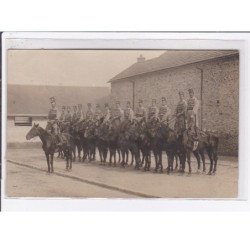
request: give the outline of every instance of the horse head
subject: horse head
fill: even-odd
[[[37,136],[39,136],[39,129],[38,131],[39,124],[35,124],[35,122],[33,126],[27,134],[26,136],[26,140],[29,140]]]

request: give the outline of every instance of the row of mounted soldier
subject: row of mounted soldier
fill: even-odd
[[[198,118],[197,114],[199,107],[199,102],[194,95],[194,89],[188,89],[189,97],[186,102],[184,92],[179,92],[179,101],[175,109],[174,114],[172,114],[165,97],[161,98],[162,105],[158,108],[156,104],[156,99],[152,99],[152,105],[146,110],[141,99],[134,113],[129,100],[124,111],[117,100],[114,108],[111,112],[109,105],[105,103],[105,111],[102,112],[99,104],[96,105],[95,111],[93,111],[91,103],[87,104],[88,108],[85,116],[81,104],[73,107],[73,115],[70,107],[62,107],[62,111],[59,115],[56,105],[56,101],[54,97],[50,97],[51,105],[48,116],[48,121],[45,131],[36,123],[26,136],[27,140],[39,135],[43,143],[43,148],[47,159],[48,171],[53,171],[53,155],[56,150],[61,149],[66,157],[67,161],[67,169],[69,166],[68,160],[71,159],[70,168],[72,167],[72,151],[74,155],[76,146],[78,150],[78,157],[83,161],[88,158],[90,161],[95,159],[96,147],[99,152],[101,164],[105,164],[108,153],[109,151],[109,164],[116,164],[117,152],[122,166],[127,166],[130,154],[133,163],[135,161],[135,168],[140,169],[143,165],[145,170],[149,170],[151,163],[151,152],[153,152],[155,163],[155,172],[163,172],[162,153],[165,151],[167,155],[167,173],[173,172],[174,158],[176,161],[175,169],[179,167],[178,172],[184,173],[186,161],[188,164],[188,172],[191,173],[191,154],[193,153],[197,160],[199,171],[202,160],[204,174],[206,171],[205,158],[204,154],[206,151],[210,161],[209,174],[215,173],[216,169],[218,156],[217,155],[219,139],[214,133],[201,131],[198,127]]]
[[[140,122],[146,121],[153,126],[158,122],[169,125],[173,122],[175,122],[174,128],[177,134],[181,135],[185,129],[189,129],[192,133],[192,138],[194,142],[194,151],[198,144],[198,140],[196,128],[198,127],[198,116],[197,114],[199,106],[199,102],[195,96],[193,89],[189,89],[189,98],[187,103],[184,98],[184,92],[180,91],[179,96],[180,99],[175,110],[174,115],[171,115],[171,109],[169,108],[165,97],[161,98],[162,103],[159,109],[156,104],[156,99],[152,99],[152,104],[147,110],[143,105],[143,100],[138,100],[138,106],[134,113],[129,100],[124,111],[120,105],[120,101],[116,101],[116,107],[111,111],[109,104],[105,103],[105,110],[103,113],[99,104],[96,104],[95,112],[93,111],[91,102],[87,104],[88,108],[85,116],[84,114],[82,104],[78,104],[78,106],[73,106],[73,114],[70,106],[63,106],[60,115],[56,106],[56,101],[54,97],[50,97],[51,105],[48,116],[48,122],[46,130],[50,132],[54,132],[58,136],[58,140],[60,144],[59,127],[58,128],[59,123],[63,123],[65,128],[83,121],[86,121],[99,124],[101,120],[104,123],[115,123],[118,127],[121,122],[124,128],[134,121]]]

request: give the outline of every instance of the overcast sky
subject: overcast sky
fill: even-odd
[[[118,50],[10,50],[8,53],[8,84],[35,85],[56,85],[99,86],[110,86],[107,83],[111,78],[125,69],[137,61],[137,57],[141,54],[147,59],[149,59],[161,55],[165,51],[142,51],[136,50],[132,51]]]

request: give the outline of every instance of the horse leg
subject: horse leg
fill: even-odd
[[[197,161],[198,166],[197,173],[199,172],[200,168],[200,157],[198,151],[193,151],[193,153]]]
[[[69,155],[70,153],[69,158],[70,164],[69,168],[72,169],[72,149],[70,149]]]
[[[49,154],[47,153],[45,153],[47,162],[48,171],[46,172],[50,173],[50,163]]]
[[[100,145],[98,148],[98,149],[100,160],[100,165],[102,165],[103,159],[102,154],[102,150]]]
[[[214,164],[213,173],[215,173],[217,169],[217,163],[218,159],[217,150],[213,150],[213,156]]]
[[[130,150],[131,154],[131,161],[130,165],[131,167],[134,163],[134,153],[131,151]],[[128,153],[129,155],[129,152]]]
[[[125,151],[125,158],[126,156],[125,162],[126,167],[128,164],[128,162],[129,152],[127,148]]]
[[[114,149],[114,166],[116,166],[116,149]]]
[[[106,161],[107,157],[108,149],[105,147],[103,151],[103,164],[106,165]]]
[[[208,156],[210,161],[210,165],[209,172],[206,174],[211,175],[213,168],[213,159],[212,150],[209,148],[207,151]]]
[[[175,166],[175,170],[179,169],[178,168],[178,154],[175,154],[174,157],[176,162]]]
[[[191,154],[190,150],[187,150],[187,160],[189,169],[189,173],[190,175],[192,171],[191,168]]]
[[[79,145],[77,146],[78,154],[78,161],[80,161],[81,157],[81,146]]]
[[[118,149],[118,158],[119,156],[118,160],[119,164],[121,161],[121,151],[122,150]]]
[[[123,147],[121,147],[121,156],[122,160],[120,164],[122,165],[120,166],[125,166],[125,151]]]
[[[137,149],[135,145],[135,168],[138,169],[140,168],[140,152],[138,148]]]
[[[113,152],[112,148],[109,148],[109,165],[113,164],[112,163],[112,156]]]
[[[73,151],[73,156],[74,154],[73,161],[75,161],[76,157],[76,146],[74,146]]]
[[[147,155],[148,159],[148,165],[147,169],[149,172],[151,165],[151,151],[152,150],[148,149],[148,157]]]
[[[50,158],[51,156],[51,161],[50,159],[51,165],[51,173],[55,172],[54,171],[53,164],[54,153],[51,153]]]
[[[159,161],[160,173],[163,173],[163,169],[162,160],[162,152],[160,149],[159,154]]]
[[[158,155],[156,150],[153,150],[153,154],[155,159],[155,167],[154,172],[157,172],[158,168]]]
[[[203,168],[203,173],[205,173],[206,172],[205,159],[204,151],[202,150],[201,149],[200,154],[202,160]]]

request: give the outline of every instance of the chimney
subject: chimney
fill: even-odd
[[[137,61],[138,63],[146,61],[145,60],[145,56],[144,58],[141,54],[137,59]]]

